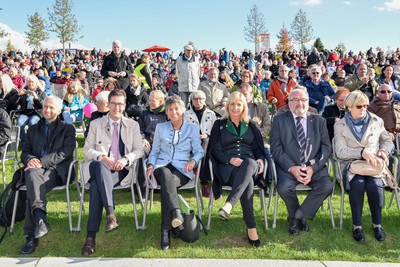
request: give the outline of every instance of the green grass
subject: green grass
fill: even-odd
[[[380,242],[375,240],[371,226],[371,219],[367,201],[364,206],[363,221],[366,243],[362,246],[353,241],[351,229],[352,225],[350,208],[347,194],[345,201],[344,230],[334,230],[331,226],[329,211],[321,209],[310,223],[310,233],[302,233],[297,237],[293,237],[288,234],[287,212],[283,201],[279,198],[279,205],[277,227],[272,231],[264,230],[264,223],[258,195],[254,196],[255,215],[258,232],[262,245],[259,249],[250,247],[247,242],[246,233],[246,227],[242,218],[241,206],[237,205],[233,210],[229,220],[221,221],[218,217],[217,211],[222,205],[227,196],[227,191],[223,194],[222,198],[214,202],[210,231],[208,237],[202,232],[199,240],[192,244],[186,243],[178,239],[171,239],[171,249],[166,251],[160,251],[160,194],[155,194],[153,209],[148,211],[147,222],[147,229],[143,231],[135,231],[133,209],[129,190],[119,190],[115,192],[116,212],[120,227],[109,233],[104,232],[105,220],[104,216],[96,241],[96,251],[93,257],[131,257],[154,258],[207,258],[286,259],[352,261],[400,262],[400,246],[399,215],[395,204],[389,209],[385,208],[382,213],[382,222],[387,235],[386,241]],[[35,257],[58,256],[77,257],[81,256],[81,249],[85,239],[88,214],[88,206],[89,194],[85,193],[85,211],[82,218],[82,231],[78,233],[69,233],[67,208],[64,191],[53,191],[48,194],[48,219],[52,227],[48,235],[42,238],[39,245],[34,254],[30,255]],[[25,241],[22,222],[17,222],[13,236],[7,234],[0,248],[0,257],[19,257],[18,252]],[[75,185],[71,185],[73,224],[77,222],[79,203]],[[335,218],[338,225],[340,207],[340,192],[338,186],[336,186],[333,204]],[[193,209],[197,206],[193,190],[180,191]],[[11,179],[13,161],[7,163],[7,182]],[[272,226],[273,207],[268,212],[269,225]],[[78,141],[81,148],[83,145],[84,139],[79,136]],[[206,223],[207,208],[201,213]],[[138,208],[139,220],[143,213],[139,204]],[[299,193],[299,197],[302,201],[307,193]],[[390,199],[391,193],[386,191],[386,201]],[[204,204],[208,206],[208,199],[204,198]],[[83,159],[80,148],[79,159]],[[0,230],[5,231],[1,226]]]

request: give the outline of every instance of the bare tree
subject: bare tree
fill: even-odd
[[[303,9],[300,9],[298,13],[296,15],[294,20],[291,24],[291,34],[295,41],[300,45],[300,49],[304,51],[305,49],[305,44],[313,39],[313,30],[311,24],[311,23],[307,18],[306,13],[301,10]]]
[[[32,15],[28,16],[28,22],[27,24],[29,28],[29,32],[25,32],[26,36],[27,42],[29,45],[34,47],[39,48],[42,42],[47,40],[49,36],[49,34],[46,29],[46,23],[44,19],[42,19],[38,12],[36,12]]]
[[[256,49],[258,40],[257,36],[260,34],[264,34],[267,33],[267,29],[265,27],[265,21],[263,13],[261,13],[256,5],[253,5],[253,6],[250,10],[249,14],[247,16],[247,20],[248,26],[244,28],[244,38],[249,42],[254,43],[255,47],[255,51]]]
[[[5,37],[9,35],[9,33],[8,33],[3,29],[0,27],[0,38],[1,38]],[[3,10],[1,7],[0,10]]]
[[[52,8],[52,12],[48,7],[48,13],[50,22],[50,31],[55,32],[61,43],[63,47],[64,53],[65,55],[65,44],[68,42],[75,41],[83,36],[77,37],[81,29],[78,25],[77,21],[74,14],[72,12],[73,4],[73,0],[55,0],[55,3]]]

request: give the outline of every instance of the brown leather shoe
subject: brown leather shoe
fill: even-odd
[[[93,238],[89,237],[87,237],[83,247],[82,250],[82,255],[87,256],[93,254],[95,251],[95,240]]]
[[[115,215],[108,215],[106,219],[106,223],[107,222],[105,227],[105,231],[108,232],[118,227],[119,225],[118,223]]]

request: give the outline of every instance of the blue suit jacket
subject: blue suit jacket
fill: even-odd
[[[175,132],[171,122],[166,122],[157,124],[152,148],[148,158],[148,164],[152,164],[156,170],[156,168],[168,165],[169,163],[186,176],[191,179],[193,178],[193,171],[186,173],[184,171],[184,166],[192,159],[196,161],[196,166],[205,154],[201,146],[200,133],[198,126],[189,123],[183,122],[180,134],[178,143],[174,145],[173,143]]]

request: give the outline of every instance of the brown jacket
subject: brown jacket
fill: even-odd
[[[375,114],[381,118],[384,122],[384,126],[385,128],[388,132],[396,134],[396,133],[400,132],[400,104],[399,102],[394,100],[390,101],[383,101],[378,98],[375,98],[370,104],[368,108],[369,111]]]

